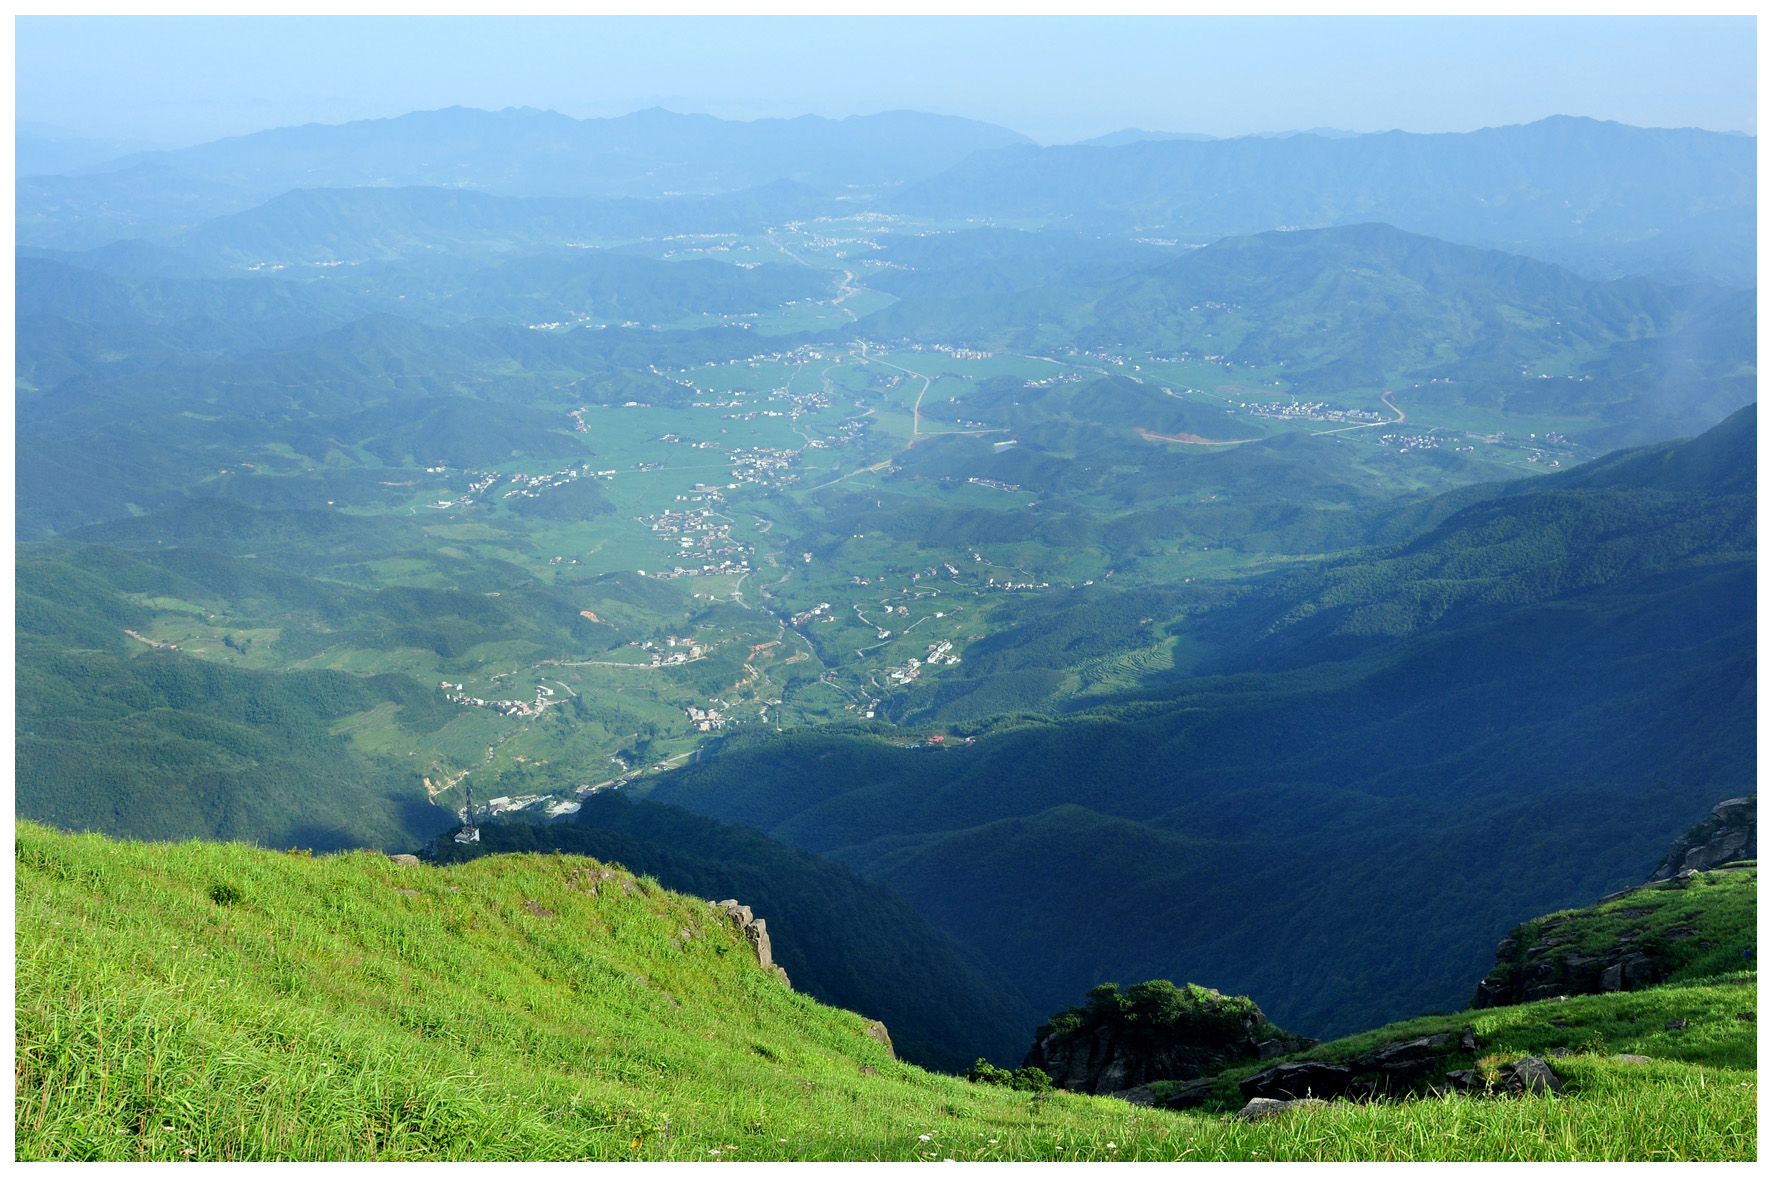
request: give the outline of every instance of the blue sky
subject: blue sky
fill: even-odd
[[[1072,17],[895,18],[23,17],[17,19],[17,118],[83,135],[177,146],[274,126],[388,116],[451,105],[546,107],[579,117],[615,115],[652,106],[738,118],[916,109],[977,118],[1011,127],[1042,142],[1067,142],[1128,127],[1225,135],[1328,126],[1352,130],[1460,131],[1569,113],[1644,125],[1755,132],[1755,26],[1752,18]]]

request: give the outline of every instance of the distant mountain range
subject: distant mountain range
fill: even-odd
[[[1149,131],[1137,128],[1126,128],[1119,131],[1079,141],[1074,146],[1114,147],[1142,141],[1181,141],[1204,142],[1217,141],[1224,137],[1198,133],[1163,131]],[[1355,138],[1361,133],[1326,127],[1318,127],[1300,131],[1260,132],[1248,137],[1263,138],[1284,138],[1296,135],[1314,135],[1326,138]]]
[[[399,232],[421,240],[434,213],[501,222],[495,233],[547,245],[560,236],[712,231],[866,208],[946,221],[1005,219],[1084,231],[1203,244],[1231,235],[1382,220],[1416,232],[1561,263],[1595,278],[1635,274],[1749,287],[1755,284],[1756,139],[1695,129],[1661,130],[1566,116],[1460,134],[1354,134],[1327,128],[1229,139],[1130,128],[1074,145],[1042,148],[1009,129],[960,118],[901,111],[835,120],[811,116],[741,122],[651,109],[617,118],[577,120],[551,111],[449,109],[343,124],[281,128],[178,150],[135,153],[50,176],[29,171],[110,154],[93,143],[59,156],[53,142],[21,139],[16,219],[19,244],[84,250],[126,238],[167,239],[202,227],[193,240],[235,255],[304,248],[312,242],[264,241],[303,228],[287,201],[324,206],[326,215],[416,222]],[[286,197],[296,189],[473,190],[454,200],[436,195]],[[266,228],[204,223],[261,209]],[[494,207],[493,198],[543,199],[548,205]],[[635,200],[669,198],[655,209]]]
[[[511,196],[660,196],[733,192],[782,179],[807,184],[832,197],[868,198],[940,172],[976,151],[1030,142],[1013,131],[968,119],[911,112],[893,112],[835,120],[812,116],[742,122],[654,109],[614,118],[577,120],[548,110],[510,109],[494,112],[455,107],[386,119],[280,128],[177,150],[128,155],[72,175],[26,177],[19,182],[19,221],[31,243],[79,247],[125,236],[158,235],[257,205],[295,188],[424,186],[474,189]],[[56,232],[75,219],[86,223],[84,233]]]
[[[932,218],[992,217],[1057,221],[1071,228],[1136,232],[1205,243],[1227,235],[1381,220],[1412,231],[1561,262],[1598,276],[1640,273],[1754,284],[1757,143],[1753,138],[1696,130],[1646,129],[1582,118],[1556,117],[1530,124],[1435,136],[1397,132],[1337,139],[1314,134],[1206,141],[1141,139],[1119,146],[1007,147],[984,152],[889,199],[892,210]]]

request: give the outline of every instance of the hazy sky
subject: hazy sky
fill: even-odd
[[[85,135],[175,146],[281,125],[346,121],[448,106],[551,108],[577,117],[614,115],[652,106],[738,118],[914,109],[978,118],[1010,127],[1043,142],[1066,142],[1128,127],[1225,135],[1326,126],[1355,130],[1458,131],[1569,113],[1644,125],[1755,131],[1755,26],[1753,18],[1069,17],[898,18],[22,17],[17,19],[17,117]]]

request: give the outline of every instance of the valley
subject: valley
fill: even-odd
[[[31,1156],[161,1156],[151,1135],[78,1111],[66,1085],[134,1071],[52,1013],[63,991],[105,1010],[162,1001],[199,1030],[128,1024],[180,1056],[178,1138],[193,1156],[859,1159],[1422,1157],[1751,1155],[1749,877],[1713,862],[1703,944],[1667,947],[1653,984],[1594,988],[1632,955],[1611,942],[1561,968],[1571,1025],[1549,1007],[1542,958],[1496,962],[1496,941],[1628,886],[1720,798],[1750,799],[1756,782],[1757,310],[1739,219],[1754,181],[1729,137],[1559,119],[1483,133],[1037,147],[998,127],[921,115],[747,123],[646,111],[633,122],[456,110],[186,148],[118,170],[21,179],[16,271],[16,749],[22,924],[44,949],[27,968]],[[1148,1105],[1044,1089],[1017,1064],[1052,1026],[1141,1027],[1143,1002],[1271,1017],[1213,1074],[1150,1076]],[[1470,1140],[1423,1146],[1428,1104],[1375,1103],[1373,1051],[1428,1037]],[[1281,1051],[1362,1096],[1263,1125],[1233,1118]],[[1541,179],[1486,222],[1462,212],[1442,153],[1493,170],[1499,151]],[[80,973],[71,928],[130,939],[153,968]],[[1520,1051],[1551,1051],[1575,1098],[1517,1100]],[[311,1137],[284,1132],[325,1067],[355,1078]],[[215,1071],[223,1044],[276,1078],[264,1091]],[[203,1130],[210,1088],[263,1119]],[[241,971],[193,981],[188,936]],[[1466,1009],[1492,966],[1520,1003]],[[1321,208],[1255,185],[1309,175]],[[1659,1038],[1645,1020],[1662,1009],[1703,1033]],[[1211,1079],[1209,1102],[1160,1108],[1183,1084]],[[1591,175],[1562,166],[1568,142],[1607,164]],[[717,908],[766,916],[776,948]],[[1360,167],[1390,178],[1383,199],[1360,196]],[[729,1077],[773,1102],[740,1108]]]

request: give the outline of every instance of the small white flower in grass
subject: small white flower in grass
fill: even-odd
[[[988,1141],[988,1143],[993,1144],[999,1143],[998,1139],[993,1138]]]
[[[710,1155],[714,1155],[716,1156],[720,1155],[720,1150],[717,1148],[709,1150]]]
[[[927,1134],[920,1134],[918,1138],[920,1141],[927,1142],[931,1140],[931,1136]]]
[[[1112,1142],[1108,1142],[1106,1145],[1106,1149],[1113,1150],[1117,1148],[1116,1144]]]

